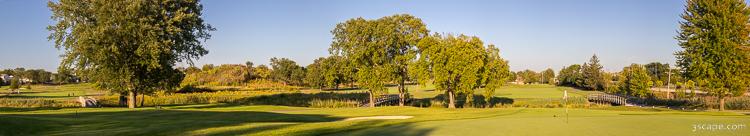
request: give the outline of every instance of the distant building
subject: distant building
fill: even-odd
[[[13,76],[6,74],[0,74],[0,81],[4,83],[9,83]]]

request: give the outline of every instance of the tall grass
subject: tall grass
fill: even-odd
[[[259,91],[221,91],[217,92],[211,92],[189,93],[167,93],[151,95],[146,95],[143,107],[144,106],[173,105],[205,104],[218,103],[231,103],[244,98],[251,97],[274,94],[276,94],[275,92]],[[105,106],[114,107],[119,106],[119,96],[113,95],[115,96],[106,96],[96,97],[99,101],[101,106]],[[144,100],[140,98],[143,96],[138,96],[137,99],[138,100],[137,104],[139,104]]]
[[[233,104],[252,105],[276,105],[291,106],[306,107],[310,107],[312,102],[315,101],[321,102],[322,101],[338,101],[344,103],[354,102],[358,102],[363,101],[368,99],[368,94],[359,92],[348,93],[326,92],[321,92],[319,93],[282,93],[270,95],[265,95],[254,97],[250,97],[234,101]],[[322,106],[321,104],[316,106]]]
[[[71,107],[79,107],[81,106],[77,101],[73,100],[54,100],[50,99],[32,98],[0,98],[0,107],[11,107],[22,108],[43,107],[60,107],[64,108]]]
[[[359,102],[354,100],[338,100],[330,99],[326,100],[318,99],[313,99],[313,100],[309,102],[309,107],[318,108],[346,108],[357,107],[359,106]]]
[[[656,105],[661,106],[676,107],[692,109],[718,109],[720,104],[719,103],[719,98],[711,96],[704,97],[684,98],[667,99],[655,97],[643,98],[632,98],[627,101],[632,102],[644,105]],[[725,99],[725,108],[729,110],[750,110],[750,97],[730,97]]]
[[[560,108],[565,106],[566,105],[573,107],[582,108],[590,106],[587,98],[583,97],[570,97],[566,99],[558,98],[541,98],[525,99],[521,99],[515,100],[512,106],[515,107],[539,108]]]

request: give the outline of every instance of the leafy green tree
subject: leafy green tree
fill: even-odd
[[[644,66],[648,71],[648,73],[652,80],[656,83],[655,86],[661,86],[665,85],[664,83],[668,82],[669,79],[667,78],[670,78],[669,72],[670,68],[669,69],[669,64],[664,64],[657,62],[653,62],[645,65]]]
[[[577,87],[583,85],[582,74],[581,69],[581,65],[577,64],[573,64],[560,70],[560,71],[557,77],[559,85]]]
[[[24,71],[27,74],[24,74],[26,78],[30,79],[32,82],[30,83],[47,83],[51,81],[52,73],[44,70],[42,69],[32,69]]]
[[[58,69],[58,71],[57,73],[52,75],[52,82],[56,84],[65,84],[75,82],[75,76],[71,75],[70,71],[69,71],[65,69]]]
[[[619,85],[615,83],[619,82],[618,74],[616,73],[603,72],[602,76],[604,80],[603,88],[605,92],[610,93],[619,93],[620,91]]]
[[[209,31],[214,30],[211,26],[205,23],[201,16],[202,12],[202,6],[198,1],[192,0],[184,1],[154,0],[114,1],[104,0],[65,0],[56,2],[50,1],[48,5],[52,12],[52,18],[55,23],[47,28],[51,31],[49,39],[55,42],[55,47],[66,50],[62,56],[61,69],[72,69],[76,73],[95,83],[98,87],[117,92],[128,92],[128,108],[135,108],[136,93],[148,93],[160,89],[168,90],[177,87],[182,78],[183,74],[173,67],[178,62],[187,62],[192,64],[192,60],[209,53],[203,48],[201,40],[210,38]]]
[[[272,70],[265,65],[259,65],[254,68],[253,69],[253,79],[269,80]]]
[[[548,84],[554,84],[555,74],[553,69],[549,68],[540,73],[541,77],[540,76],[541,83]]]
[[[282,82],[285,84],[298,85],[302,85],[305,74],[304,73],[304,68],[298,65],[293,61],[287,58],[274,58],[276,57],[270,59],[271,63],[270,64],[273,69],[273,71],[271,71],[270,75],[274,80]]]
[[[604,80],[602,76],[602,71],[603,67],[599,64],[599,60],[597,56],[593,55],[589,62],[584,64],[581,70],[582,72],[583,86],[580,86],[591,90],[601,90],[603,87]]]
[[[342,56],[352,62],[358,71],[357,81],[365,88],[369,89],[371,103],[374,99],[373,93],[381,93],[385,90],[384,85],[387,82],[393,82],[397,83],[400,97],[399,105],[403,106],[405,99],[405,94],[407,91],[405,85],[410,76],[408,71],[409,66],[416,56],[416,50],[415,46],[419,40],[428,35],[429,31],[419,18],[406,14],[400,14],[380,18],[375,20],[366,20],[362,18],[351,19],[337,25],[332,32],[334,36],[334,41],[329,50],[333,56]],[[374,106],[373,102],[370,106]]]
[[[418,61],[424,62],[421,64],[428,64],[429,68],[425,68],[433,78],[433,82],[437,90],[444,90],[449,99],[449,108],[455,108],[455,97],[456,93],[460,93],[467,94],[467,101],[473,101],[471,97],[475,89],[481,86],[483,70],[486,64],[486,54],[482,41],[477,37],[472,37],[464,35],[455,36],[451,35],[445,36],[436,35],[435,36],[427,37],[421,40],[418,45],[421,53]]]
[[[13,90],[16,90],[20,88],[19,78],[15,77],[11,79],[10,83],[9,88]]]
[[[491,101],[490,101],[494,95],[496,89],[503,85],[509,80],[510,76],[510,72],[508,62],[500,57],[499,49],[493,45],[489,44],[486,50],[486,62],[484,67],[483,82],[485,86],[483,94],[485,103],[487,103],[486,107],[490,107]]]
[[[525,84],[528,84],[540,82],[540,74],[534,71],[528,69],[526,70],[517,72],[518,75]]]
[[[620,81],[624,83],[622,83],[621,90],[625,91],[630,95],[640,97],[647,97],[650,93],[650,86],[649,82],[651,82],[650,76],[648,74],[647,70],[641,65],[635,64],[631,64],[630,66],[623,68],[620,74],[625,78]]]
[[[307,72],[304,80],[306,84],[314,88],[319,88],[321,89],[326,86],[325,71],[324,73],[325,69],[322,66],[326,58],[321,57],[317,59],[315,59],[313,63],[306,66],[307,70]]]
[[[322,63],[323,73],[324,77],[325,85],[332,88],[337,89],[339,88],[339,84],[352,83],[353,79],[352,75],[356,72],[351,65],[346,59],[341,56],[328,56]]]
[[[695,82],[691,80],[689,80],[684,83],[684,87],[686,90],[690,90],[690,97],[695,97]]]
[[[750,40],[750,27],[748,27],[748,20],[750,20],[750,12],[744,0],[688,0],[685,10],[681,17],[685,20],[680,22],[680,29],[679,34],[676,38],[680,46],[684,49],[676,53],[677,59],[677,65],[681,67],[684,74],[685,78],[693,80],[697,82],[700,89],[720,98],[720,110],[724,110],[724,101],[726,97],[739,96],[743,94],[750,84],[750,48],[748,44]]]
[[[298,68],[293,71],[292,70],[291,79],[293,79],[291,83],[294,85],[303,86],[305,82],[303,81],[306,75],[306,68],[302,67],[298,67]]]

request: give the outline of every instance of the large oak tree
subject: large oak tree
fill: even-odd
[[[201,40],[210,38],[209,31],[214,30],[211,26],[205,23],[201,16],[202,12],[202,5],[196,0],[61,0],[57,2],[49,2],[48,5],[52,12],[52,18],[55,23],[47,28],[51,31],[49,39],[55,42],[55,47],[64,50],[60,67],[62,69],[69,69],[95,83],[98,87],[121,93],[128,93],[128,107],[135,108],[135,93],[149,93],[159,89],[172,89],[178,85],[183,76],[179,70],[173,68],[176,62],[187,62],[192,64],[192,60],[209,53],[203,48]]]
[[[472,102],[471,97],[476,89],[481,86],[484,79],[484,69],[486,65],[487,55],[483,43],[479,38],[462,35],[456,36],[450,35],[446,36],[437,35],[423,38],[418,45],[421,53],[418,61],[429,68],[422,68],[428,71],[433,79],[436,90],[444,90],[449,100],[448,108],[455,108],[455,99],[456,93],[460,93],[467,94],[467,102]]]
[[[397,14],[399,15],[388,16],[373,20],[368,20],[361,18],[351,19],[337,25],[332,32],[334,36],[334,40],[329,50],[333,56],[343,56],[356,67],[358,83],[363,87],[369,90],[370,98],[370,106],[374,106],[374,94],[384,92],[386,82],[393,82],[397,83],[400,97],[399,105],[403,105],[405,101],[405,96],[407,91],[405,85],[410,76],[408,70],[409,66],[415,58],[416,54],[416,45],[419,40],[428,35],[429,32],[423,22],[419,18],[406,14]]]

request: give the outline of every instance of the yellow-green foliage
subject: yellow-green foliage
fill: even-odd
[[[189,86],[212,85],[240,85],[251,78],[251,72],[246,66],[237,64],[225,64],[218,67],[209,69],[205,69],[199,72],[187,74],[181,83],[182,86]]]
[[[285,85],[282,83],[269,80],[252,80],[248,82],[244,85],[244,86],[248,88],[252,88],[252,90],[297,90],[301,89],[301,87]]]

